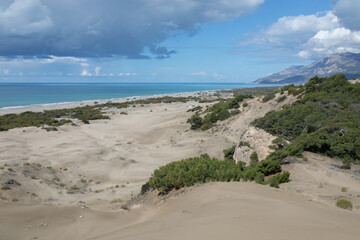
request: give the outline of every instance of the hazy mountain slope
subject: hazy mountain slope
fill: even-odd
[[[321,77],[328,76],[339,73],[342,73],[346,75],[348,79],[360,77],[360,54],[352,53],[343,53],[339,54],[333,54],[325,57],[311,64],[304,66],[293,66],[286,69],[278,73],[273,74],[267,77],[258,79],[255,83],[286,83],[284,84],[293,83],[303,83],[307,82],[310,78],[317,75]]]

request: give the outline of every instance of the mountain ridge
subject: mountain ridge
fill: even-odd
[[[282,71],[263,78],[258,79],[253,83],[270,84],[284,84],[301,83],[305,83],[311,78],[317,75],[317,76],[321,77],[330,76],[339,73],[343,73],[348,79],[360,77],[360,53],[352,53],[348,52],[346,53],[338,53],[329,55],[324,57],[319,60],[308,65],[292,66],[287,68]]]

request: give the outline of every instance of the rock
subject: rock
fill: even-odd
[[[270,149],[269,146],[272,145],[272,141],[277,138],[268,133],[261,129],[258,129],[252,126],[250,126],[246,132],[241,136],[239,143],[236,149],[233,157],[236,162],[242,161],[249,165],[250,161],[250,155],[254,152],[256,152],[260,161],[264,160],[273,150]],[[249,147],[243,144],[247,143],[251,146]],[[241,147],[240,143],[243,143]]]
[[[15,180],[13,179],[8,179],[6,182],[6,184],[10,185],[14,185],[21,186],[21,184]]]
[[[250,156],[252,152],[252,151],[249,147],[245,146],[240,146],[242,147],[237,147],[236,149],[233,157],[236,162],[237,162],[241,161],[246,163],[247,166],[250,162]]]

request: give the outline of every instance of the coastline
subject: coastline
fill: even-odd
[[[43,104],[39,104],[20,106],[6,107],[0,108],[0,115],[11,114],[17,114],[28,111],[38,112],[46,110],[64,109],[80,107],[88,105],[92,106],[96,104],[102,104],[106,103],[110,101],[116,103],[128,102],[128,101],[153,98],[163,97],[167,96],[172,97],[187,97],[203,95],[214,94],[233,90],[235,89],[224,89],[222,90],[211,90],[190,92],[172,93],[158,94],[143,96],[135,96],[120,98],[100,99],[79,101],[69,102],[49,103]]]

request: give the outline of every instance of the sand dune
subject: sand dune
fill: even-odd
[[[280,104],[275,99],[263,104],[260,97],[248,100],[248,107],[240,107],[241,113],[221,123],[207,131],[190,131],[186,121],[193,113],[186,111],[195,106],[205,106],[209,104],[195,102],[163,104],[139,105],[125,109],[109,109],[107,113],[112,119],[91,121],[89,125],[78,122],[76,126],[68,125],[58,127],[59,132],[50,132],[34,127],[14,129],[0,133],[0,183],[10,182],[11,190],[0,190],[0,240],[45,239],[222,239],[358,239],[360,231],[357,227],[360,219],[359,209],[355,207],[352,212],[335,208],[334,204],[338,198],[349,198],[356,207],[360,204],[359,171],[351,172],[334,168],[335,160],[305,153],[308,161],[296,161],[284,167],[291,172],[291,182],[282,185],[280,190],[249,183],[223,183],[209,184],[201,187],[185,189],[183,194],[162,198],[154,196],[132,207],[130,211],[121,210],[121,206],[139,193],[141,185],[145,183],[155,169],[169,162],[206,153],[220,159],[224,156],[222,150],[240,142],[240,138],[249,128],[249,124],[269,111],[279,109],[283,105],[294,101],[296,97],[289,97]],[[124,110],[128,115],[120,114]],[[255,135],[262,131],[255,131]]]
[[[300,195],[250,183],[215,183],[189,189],[183,194],[166,200],[157,204],[146,204],[127,212],[101,212],[86,210],[76,207],[54,207],[46,206],[30,207],[0,206],[0,230],[2,239],[84,239],[103,240],[128,239],[135,240],[140,239],[238,239],[300,239],[324,239],[328,240],[342,239],[353,240],[358,239],[360,232],[358,225],[360,218],[360,214],[310,201]]]

